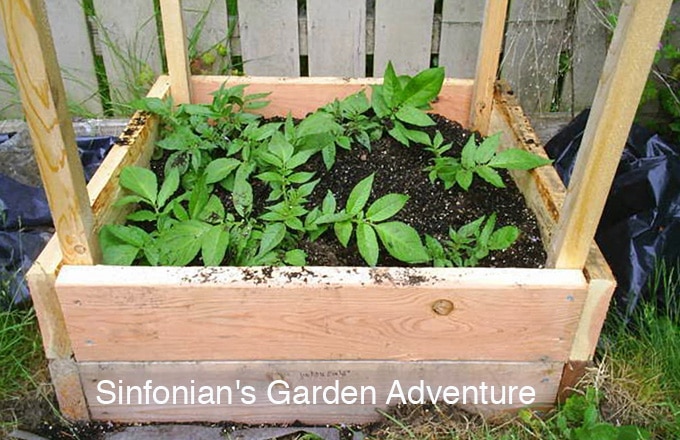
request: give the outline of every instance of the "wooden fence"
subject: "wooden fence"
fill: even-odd
[[[227,0],[183,0],[187,35],[195,34],[192,45],[196,56],[192,64],[196,71],[216,71],[218,66],[240,68],[245,74],[267,76],[380,76],[388,60],[392,60],[399,72],[412,73],[434,64],[446,67],[448,77],[471,78],[475,68],[484,1],[473,0],[237,0],[237,13],[228,14]],[[142,94],[164,65],[154,0],[92,0],[95,15],[87,14],[82,5],[83,0],[46,0],[48,14],[62,71],[71,102],[94,114],[101,114],[104,107],[111,109]],[[531,113],[555,109],[555,99],[559,99],[559,110],[578,110],[589,105],[597,85],[608,41],[607,21],[598,0],[511,0],[500,74],[513,85],[525,110]],[[0,45],[0,117],[21,117],[21,111],[4,40]],[[673,17],[680,17],[680,3],[675,3]],[[213,52],[204,57],[199,56],[211,47]]]

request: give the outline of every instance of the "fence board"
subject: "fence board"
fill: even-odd
[[[502,76],[507,79],[517,92],[523,107],[528,113],[549,111],[559,67],[559,56],[564,44],[563,40],[568,8],[568,0],[516,0],[511,3],[509,14],[510,18],[507,26],[505,50],[502,65]]]
[[[0,118],[23,118],[23,113],[16,86],[16,82],[11,64],[3,27],[1,20],[0,21],[0,48]]]
[[[445,67],[447,76],[458,78],[473,78],[475,74],[475,69],[481,33],[481,28],[485,2],[481,1],[473,2],[466,0],[443,0],[441,31],[441,41],[439,51],[439,66]]]
[[[332,76],[363,77],[366,73],[366,0],[349,0],[342,2],[329,2],[325,0],[307,0],[307,19],[309,62],[309,76]]]
[[[207,51],[214,49],[217,44],[229,45],[229,28],[226,2],[222,0],[182,0],[184,15],[186,35],[189,40],[188,46],[189,58],[192,62],[192,72],[197,73],[218,73],[222,64],[217,61],[210,65],[196,59]]]
[[[124,9],[119,3],[108,0],[93,0],[97,17],[97,38],[104,62],[111,93],[112,103],[123,104],[144,95],[157,75],[161,73],[162,66],[154,8],[152,0],[127,0]]]
[[[248,75],[271,76],[300,76],[297,4],[296,0],[239,0],[238,5],[242,55],[244,64],[244,70]]]
[[[430,57],[432,45],[432,32],[434,17],[434,2],[430,1],[425,2],[408,0],[376,0],[374,64],[373,68],[374,76],[381,76],[387,63],[391,60],[399,74],[414,74],[430,66]]]

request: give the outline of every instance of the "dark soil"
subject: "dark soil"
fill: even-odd
[[[442,182],[431,183],[424,168],[430,165],[432,155],[417,144],[407,148],[386,134],[382,139],[373,143],[371,151],[355,144],[350,152],[338,147],[335,166],[328,172],[319,154],[315,155],[304,167],[306,171],[315,171],[320,181],[310,198],[310,206],[320,206],[328,190],[335,195],[339,208],[344,206],[351,190],[361,180],[375,172],[375,177],[371,197],[368,204],[389,193],[400,193],[411,197],[406,205],[392,220],[402,221],[414,227],[421,235],[428,234],[445,241],[450,227],[456,229],[484,215],[497,214],[497,228],[508,225],[517,226],[522,233],[513,246],[507,250],[494,252],[478,264],[483,267],[542,267],[546,258],[536,220],[531,210],[526,207],[523,197],[506,170],[499,170],[507,188],[497,188],[476,176],[469,190],[464,192],[458,185],[446,191]],[[298,245],[308,254],[308,266],[365,266],[353,238],[346,249],[339,243],[331,229],[314,242],[304,241]],[[432,115],[437,125],[426,129],[431,136],[438,130],[454,147],[446,153],[460,158],[462,148],[472,134],[458,123],[437,115]],[[257,179],[251,179],[255,201],[253,215],[265,213],[265,201],[270,189]],[[406,264],[391,257],[383,249],[377,266],[405,266]],[[167,151],[162,157],[152,162],[151,169],[163,178],[163,166],[168,155]],[[233,211],[230,195],[218,186],[215,190],[227,209]],[[198,257],[194,265],[203,265]]]

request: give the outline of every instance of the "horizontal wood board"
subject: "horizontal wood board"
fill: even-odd
[[[58,278],[56,287],[76,357],[80,361],[222,360],[227,359],[262,360],[329,359],[450,360],[566,361],[582,307],[587,286],[580,271],[556,271],[536,269],[440,269],[296,267],[274,268],[157,268],[102,266],[64,266]],[[451,313],[438,313],[435,308],[453,306]]]
[[[328,361],[306,362],[166,362],[139,363],[79,362],[81,377],[93,419],[120,422],[221,422],[228,421],[246,423],[291,423],[297,421],[307,424],[350,423],[364,423],[376,421],[381,417],[377,409],[387,410],[387,401],[396,380],[405,392],[421,383],[432,388],[454,386],[462,390],[464,386],[480,386],[483,381],[487,387],[531,386],[535,389],[535,406],[546,407],[554,403],[563,366],[563,363],[409,362],[368,362]],[[232,388],[232,404],[209,405],[185,402],[181,391],[178,395],[178,404],[156,404],[146,405],[144,399],[140,405],[134,390],[131,405],[110,403],[111,395],[98,390],[101,381],[112,381],[117,386],[145,386],[148,380],[152,381],[150,386],[156,387],[193,386],[198,397],[201,386],[213,387],[228,386]],[[311,390],[315,386],[334,386],[336,380],[340,389],[349,386],[358,388],[372,386],[375,390],[375,406],[371,390],[364,393],[364,404],[275,404],[271,401],[279,401],[286,386],[279,382],[272,386],[271,399],[266,391],[274,380],[284,380],[292,392],[299,385]],[[478,405],[461,405],[469,410],[496,411],[522,407],[515,402],[510,405],[483,405],[479,395]],[[251,404],[245,404],[240,400],[243,396],[248,403],[252,399],[237,390],[237,381],[241,391],[251,385],[255,401]],[[110,391],[109,383],[102,382],[101,389]],[[227,391],[222,391],[222,398],[227,400]],[[466,396],[472,399],[474,394],[468,390]],[[397,398],[392,398],[390,404],[399,403]],[[156,394],[162,403],[163,392]],[[496,395],[497,401],[501,395],[499,390]]]
[[[290,111],[293,117],[300,118],[337,98],[342,98],[364,89],[370,97],[370,85],[381,83],[381,79],[364,78],[360,79],[327,78],[287,78],[220,76],[192,76],[192,101],[196,103],[208,103],[212,101],[211,93],[218,89],[223,84],[230,86],[249,84],[245,92],[249,94],[271,92],[268,98],[270,104],[258,112],[267,117],[285,115]],[[469,112],[472,96],[473,80],[446,79],[437,101],[433,106],[433,111],[441,114],[467,127],[469,120]]]

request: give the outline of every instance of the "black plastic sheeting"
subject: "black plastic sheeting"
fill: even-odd
[[[0,280],[7,285],[5,290],[11,293],[12,298],[0,298],[0,308],[5,308],[24,301],[30,296],[24,279],[24,275],[49,239],[51,234],[48,230],[52,224],[48,203],[43,189],[22,184],[0,173]],[[78,149],[87,181],[90,179],[115,141],[115,137],[77,137]],[[0,134],[0,143],[8,140],[11,134],[4,135]]]
[[[680,255],[680,147],[665,142],[657,135],[635,124],[631,130],[610,191],[596,235],[596,239],[618,282],[615,298],[619,312],[626,318],[634,311],[641,298],[648,298],[657,293],[649,291],[649,281],[660,260],[674,265]],[[554,166],[564,182],[568,184],[585,128],[589,112],[585,110],[546,144],[546,150],[549,156],[555,160]],[[661,304],[665,298],[659,296],[656,300]]]

